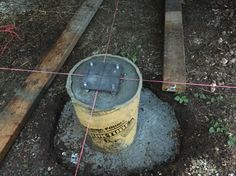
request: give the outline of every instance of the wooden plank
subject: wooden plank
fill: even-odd
[[[19,134],[33,107],[38,101],[43,92],[45,91],[53,80],[55,76],[51,74],[31,73],[22,86],[0,114],[0,161],[2,161],[16,138]],[[57,41],[48,53],[42,60],[41,64],[37,66],[37,70],[50,71],[54,72],[58,71],[64,63],[88,25],[103,1],[104,0],[86,0],[82,5],[68,24],[66,28],[61,35]]]
[[[175,92],[180,92],[185,91],[186,87],[186,85],[182,85],[176,84],[176,82],[181,82],[185,84],[186,80],[185,55],[184,46],[183,23],[182,22],[182,13],[181,0],[166,0],[165,24],[165,30],[164,49],[164,53],[163,76],[163,80],[167,82],[175,82],[175,83],[163,83],[162,88],[162,90],[166,91]]]

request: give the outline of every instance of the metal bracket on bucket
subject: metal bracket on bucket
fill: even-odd
[[[86,66],[88,71],[85,75],[80,85],[82,89],[91,90],[96,90],[105,92],[109,92],[114,94],[118,93],[119,89],[120,79],[122,74],[123,68],[121,65],[115,63],[107,62],[103,62],[95,61],[97,62],[92,62],[86,63],[85,68]]]

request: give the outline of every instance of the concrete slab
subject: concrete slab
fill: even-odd
[[[109,154],[98,151],[96,149],[88,139],[80,169],[80,175],[126,175],[134,171],[136,172],[143,169],[152,169],[154,166],[159,165],[174,159],[179,150],[179,140],[178,133],[180,129],[173,109],[168,104],[163,102],[159,99],[149,89],[144,89],[141,94],[141,99],[139,111],[138,129],[135,141],[131,146],[117,154]],[[65,166],[70,168],[75,166],[77,157],[84,134],[84,131],[78,121],[73,110],[72,104],[69,101],[65,106],[58,124],[57,132],[54,139],[54,147],[56,156],[63,164]]]

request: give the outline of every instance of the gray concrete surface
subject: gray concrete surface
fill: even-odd
[[[80,175],[126,175],[134,171],[136,172],[143,169],[151,169],[155,166],[174,159],[179,150],[179,139],[178,137],[179,125],[176,119],[174,111],[168,104],[160,101],[150,90],[146,89],[141,92],[141,100],[139,114],[138,129],[135,141],[131,146],[117,154],[108,154],[97,151],[88,140],[85,149],[80,169]],[[55,153],[58,159],[66,166],[72,167],[75,166],[77,154],[80,149],[80,145],[84,136],[84,132],[78,122],[74,114],[72,105],[69,101],[65,106],[60,118],[56,135],[54,141]]]
[[[114,95],[103,92],[100,92],[97,101],[95,108],[101,110],[110,110],[118,106],[123,106],[123,104],[131,100],[135,96],[137,92],[139,93],[142,86],[142,81],[121,80],[120,82],[118,94]],[[94,95],[93,91],[88,92],[80,87],[81,82],[83,81],[83,77],[73,76],[71,78],[69,77],[67,81],[67,90],[72,99],[73,102],[77,102],[78,100],[88,106],[92,107]],[[124,78],[129,78],[141,80],[141,74],[137,67],[129,60],[126,58],[118,56],[108,54],[106,57],[106,63],[114,63],[120,65],[122,65],[123,69],[122,73],[124,73]],[[86,65],[87,59],[89,59],[89,62],[94,62],[103,61],[105,56],[104,54],[98,54],[100,55],[95,55],[85,59],[80,63],[74,66],[74,68],[70,72],[78,74],[86,75],[88,68],[84,66]]]

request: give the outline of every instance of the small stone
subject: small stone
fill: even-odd
[[[99,54],[99,50],[95,51],[94,51],[90,54],[95,55]]]
[[[234,55],[234,51],[232,50],[230,50],[230,54],[233,55]]]
[[[194,38],[193,43],[197,45],[200,45],[202,42],[202,40],[198,38]]]
[[[47,171],[48,169],[48,172],[52,171],[53,167],[48,167]]]
[[[218,85],[221,86],[225,85],[224,82],[219,82]]]
[[[212,93],[216,91],[216,82],[214,80],[213,83],[211,85],[210,90]]]
[[[224,162],[223,161],[222,166],[226,167],[228,165]]]
[[[222,44],[221,43],[223,42],[223,39],[221,38],[219,38],[218,43]]]
[[[231,173],[229,174],[227,175],[229,176],[235,176],[235,174]]]
[[[227,65],[228,61],[226,58],[223,58],[221,61],[222,65],[225,66]]]
[[[215,151],[218,152],[219,150],[219,148],[217,147],[215,147]]]
[[[233,58],[230,62],[231,64],[235,64],[236,62],[236,58]]]

